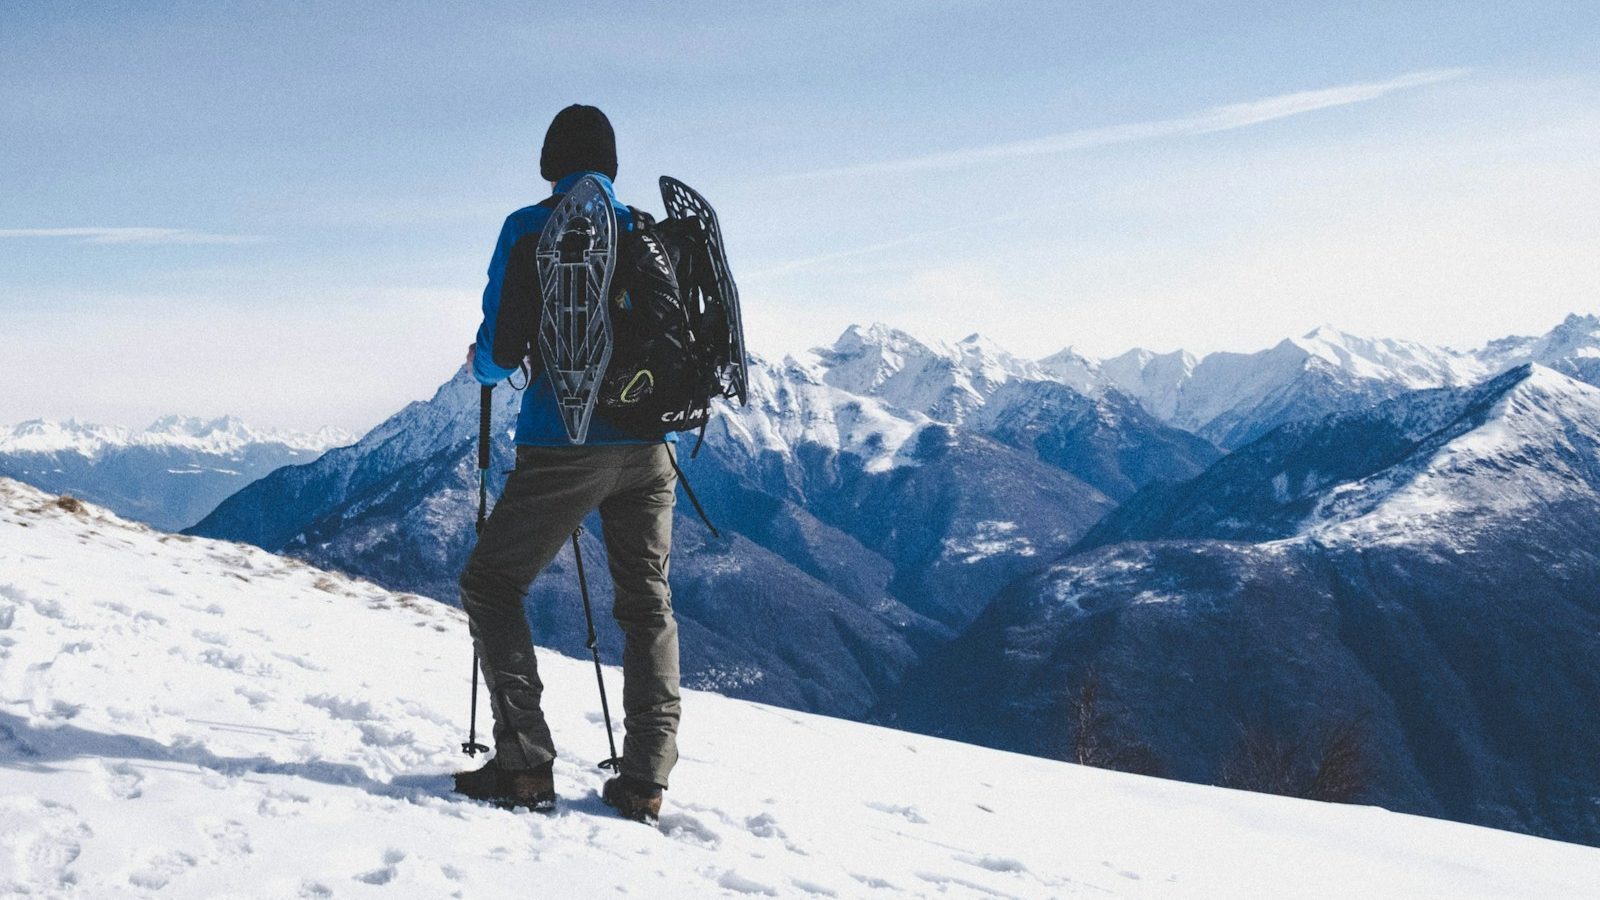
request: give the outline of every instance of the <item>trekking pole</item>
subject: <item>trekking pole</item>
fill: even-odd
[[[478,508],[475,532],[480,536],[486,520],[487,490],[487,473],[490,463],[490,440],[493,385],[482,385],[480,392],[480,415],[478,441]],[[479,670],[479,657],[474,643],[469,733],[468,740],[461,745],[463,753],[473,758],[479,752],[489,753],[490,748],[476,741],[476,718]]]
[[[580,527],[572,533],[572,544],[587,627],[587,648],[591,650],[594,662],[604,722],[611,756],[598,764],[599,768],[620,772],[620,762],[615,745],[604,682],[598,651],[597,636],[594,625],[579,541],[579,536],[584,530]]]

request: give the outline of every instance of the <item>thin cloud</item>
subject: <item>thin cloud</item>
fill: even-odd
[[[102,244],[159,245],[239,244],[260,242],[261,238],[256,236],[221,234],[185,229],[146,227],[66,227],[62,228],[26,228],[0,229],[0,238],[43,238],[72,239],[82,243]]]
[[[888,250],[953,233],[967,231],[1021,218],[1020,214],[1007,214],[982,220],[962,223],[937,229],[913,233],[897,238],[844,250],[791,260],[751,272],[750,277],[765,277],[784,274],[829,262],[881,253]]]
[[[1172,137],[1228,131],[1324,109],[1371,101],[1398,91],[1444,82],[1465,76],[1471,70],[1456,68],[1414,72],[1381,82],[1362,83],[1290,93],[1257,100],[1215,107],[1192,116],[1078,130],[1038,138],[865,164],[799,173],[791,178],[808,178],[905,173],[964,167],[982,163],[1027,157],[1062,154],[1086,149]]]

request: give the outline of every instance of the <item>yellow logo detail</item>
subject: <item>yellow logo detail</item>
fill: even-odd
[[[634,403],[642,398],[641,394],[648,394],[653,388],[653,374],[649,371],[641,368],[622,390],[619,395],[619,402],[626,404]]]

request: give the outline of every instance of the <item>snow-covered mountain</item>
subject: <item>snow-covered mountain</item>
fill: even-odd
[[[804,709],[864,717],[915,656],[913,646],[945,631],[886,595],[870,570],[871,554],[847,537],[794,509],[792,524],[824,567],[850,573],[835,587],[734,529],[715,539],[682,503],[674,528],[673,590],[682,639],[684,683]],[[457,579],[472,545],[476,503],[476,450],[479,385],[462,369],[428,401],[412,403],[350,446],[334,449],[312,464],[282,468],[231,497],[191,531],[197,534],[240,539],[452,604],[458,602]],[[586,633],[571,555],[564,551],[532,588],[526,606],[540,642],[574,653],[582,652]],[[520,394],[503,387],[494,392],[492,495],[497,497],[514,455],[510,438]],[[599,529],[593,520],[581,540],[591,572],[597,616],[608,616],[611,599]],[[699,490],[709,457],[692,461],[684,454],[683,467]],[[707,498],[712,514],[726,521],[723,509]],[[608,658],[619,658],[620,646],[604,646]]]
[[[450,795],[447,772],[466,762],[457,749],[466,719],[468,637],[459,611],[237,544],[167,535],[0,477],[0,876],[0,891],[40,896],[286,897],[351,896],[482,897],[522,883],[554,896],[962,896],[1055,897],[1087,892],[1120,897],[1575,897],[1591,895],[1600,850],[1366,808],[1313,803],[1132,776],[1029,758],[691,691],[684,693],[683,753],[658,831],[617,818],[597,800],[604,747],[589,663],[544,653],[547,711],[561,755],[554,770],[563,807],[553,818],[506,812]]]
[[[1130,539],[1195,538],[1262,541],[1300,536],[1367,544],[1491,533],[1533,509],[1549,510],[1572,505],[1600,509],[1600,450],[1600,388],[1530,363],[1471,388],[1442,388],[1411,392],[1363,411],[1292,423],[1231,454],[1188,484],[1147,490],[1100,523],[1079,549]]]
[[[1355,721],[1365,730],[1373,777],[1368,796],[1387,807],[1600,844],[1600,758],[1592,752],[1600,732],[1600,660],[1600,389],[1530,363],[1474,387],[1416,390],[1367,410],[1286,425],[1236,451],[1187,484],[1148,487],[1095,528],[1074,553],[1009,586],[956,641],[927,655],[909,676],[900,705],[904,725],[1028,752],[1061,755],[1075,732],[1067,697],[1092,668],[1112,690],[1132,729],[1182,778],[1210,782],[1226,764],[1244,723],[1290,746],[1329,725]]]
[[[940,422],[960,424],[971,411],[980,407],[1000,385],[1018,379],[1037,380],[1047,377],[1040,365],[1008,352],[976,333],[954,344],[920,338],[882,324],[865,327],[851,325],[832,346],[813,350],[807,356],[827,384],[855,395],[873,397],[897,409],[918,413]]]
[[[914,611],[957,628],[971,620],[998,585],[1066,548],[1120,499],[1153,480],[1182,480],[1200,471],[1221,452],[1207,442],[1162,424],[1119,395],[1089,399],[1041,376],[1041,372],[974,335],[956,345],[927,344],[893,328],[849,328],[835,345],[777,363],[753,360],[750,405],[723,409],[707,430],[705,473],[694,477],[735,528],[831,584],[854,575],[836,565],[814,565],[807,534],[837,542],[837,532],[877,557],[889,576],[883,590]],[[817,527],[794,528],[787,521],[797,513],[818,521]]]
[[[895,465],[896,455],[922,427],[934,422],[1000,441],[1070,473],[1116,500],[1154,480],[1181,480],[1192,476],[1221,454],[1219,449],[1144,412],[1118,393],[1089,386],[1090,394],[1078,388],[1056,359],[1036,363],[1017,357],[976,333],[954,344],[921,339],[879,323],[868,327],[850,326],[833,345],[786,358],[781,365],[757,364],[752,379],[761,402],[731,412],[729,443],[751,458],[770,450],[792,459],[796,447],[807,444],[860,457],[869,471],[886,471]]]
[[[209,420],[175,415],[162,417],[144,430],[69,421],[32,420],[0,428],[0,473],[52,491],[67,492],[101,503],[123,514],[169,530],[194,524],[226,496],[280,466],[312,461],[328,448],[351,442],[355,436],[330,426],[313,433],[252,428],[231,415]]]
[[[723,409],[707,430],[704,452],[687,466],[689,478],[732,543],[712,541],[690,516],[680,517],[681,543],[674,557],[679,609],[719,649],[700,658],[706,672],[726,670],[735,659],[751,676],[750,697],[860,716],[873,706],[857,688],[840,697],[825,654],[793,655],[785,632],[764,630],[754,609],[731,615],[728,597],[755,604],[768,588],[804,622],[824,610],[851,609],[851,625],[824,624],[809,633],[819,640],[842,629],[852,645],[873,647],[875,655],[856,654],[843,673],[849,683],[886,691],[916,649],[971,621],[998,586],[1070,547],[1123,496],[1152,479],[1190,477],[1216,456],[1216,448],[1156,421],[1119,397],[1088,400],[1042,378],[1041,371],[974,337],[954,345],[931,345],[882,327],[848,329],[834,346],[775,363],[753,358],[749,407]],[[448,601],[471,542],[475,384],[461,371],[430,400],[410,406],[356,443],[307,466],[284,469],[232,497],[194,529],[197,534],[245,540]],[[547,581],[554,600],[529,606],[556,646],[581,646],[582,623],[569,613],[569,573],[558,567]],[[515,394],[497,391],[496,435],[510,429]],[[1058,394],[1041,403],[1006,393],[1024,383]],[[509,441],[497,436],[497,459],[511,459]],[[776,587],[790,582],[821,593],[812,596]],[[695,609],[717,610],[717,618],[696,619]]]
[[[1114,388],[1135,398],[1160,419],[1233,450],[1286,422],[1366,407],[1409,390],[1470,385],[1520,365],[1534,362],[1590,383],[1600,384],[1600,317],[1572,315],[1544,336],[1499,338],[1476,350],[1460,351],[1401,340],[1356,337],[1326,325],[1257,353],[1218,352],[1199,359],[1182,352],[1158,355],[1138,349],[1101,362],[1066,351],[1046,360],[1047,371],[1087,393]]]

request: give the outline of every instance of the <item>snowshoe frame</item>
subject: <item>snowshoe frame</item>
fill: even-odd
[[[584,444],[602,381],[613,350],[613,333],[607,301],[616,260],[617,220],[609,195],[597,179],[587,175],[571,188],[552,212],[538,242],[537,263],[543,302],[538,331],[539,352],[555,393],[558,411],[571,444]]]
[[[721,302],[727,317],[729,334],[729,358],[719,366],[718,377],[724,396],[736,398],[744,406],[748,398],[748,377],[744,335],[737,288],[728,265],[719,224],[714,209],[699,193],[682,182],[669,176],[660,176],[659,183],[666,213],[669,218],[696,217],[703,223],[706,233],[707,245],[717,297],[709,299]],[[703,305],[708,298],[696,296],[692,301]]]

